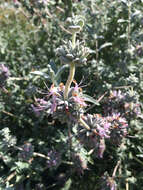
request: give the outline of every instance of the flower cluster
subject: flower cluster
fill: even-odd
[[[21,148],[23,149],[21,150],[20,151],[18,155],[19,159],[23,161],[28,161],[32,158],[33,154],[34,148],[31,143],[25,143]]]
[[[105,142],[106,139],[110,139],[110,141],[114,144],[119,145],[121,142],[122,138],[126,136],[127,134],[127,129],[128,125],[126,119],[120,116],[120,114],[115,114],[111,116],[105,117],[102,116],[98,114],[90,115],[92,114],[86,114],[88,115],[84,115],[83,119],[90,128],[90,131],[85,131],[80,133],[81,130],[82,132],[82,128],[79,128],[79,133],[78,137],[81,144],[85,144],[83,145],[90,150],[92,150],[94,151],[94,155],[99,158],[102,158],[106,147]]]
[[[79,87],[78,86],[76,82],[75,81],[75,86],[70,88],[68,96],[68,98],[65,102],[64,97],[64,91],[65,87],[62,83],[57,87],[53,85],[51,87],[49,90],[48,95],[43,99],[37,99],[36,102],[37,105],[36,106],[32,105],[33,109],[34,112],[38,115],[41,113],[39,112],[45,110],[47,114],[52,116],[54,119],[58,119],[61,123],[65,123],[70,121],[74,122],[75,120],[79,118],[80,114],[84,112],[84,108],[88,105],[85,102],[83,97],[82,96],[82,89]]]
[[[52,150],[50,151],[49,151],[47,155],[49,159],[47,162],[48,168],[57,167],[60,163],[61,158],[59,153],[53,150]]]
[[[114,114],[110,116],[106,117],[107,121],[111,124],[110,129],[111,133],[110,131],[110,139],[113,144],[117,144],[117,145],[121,143],[122,138],[126,136],[127,134],[127,132],[128,124],[126,119],[120,116],[120,113],[116,113],[118,114]]]
[[[107,115],[112,115],[114,113],[119,113],[119,112],[127,118],[135,117],[139,117],[141,114],[140,103],[138,102],[138,98],[135,92],[130,92],[123,93],[119,90],[117,91],[115,90],[110,92],[110,96],[105,100],[104,105],[104,115],[109,116]]]
[[[117,190],[117,185],[114,179],[112,178],[114,177],[110,177],[106,171],[103,176],[101,178],[101,187],[102,185],[101,190]]]
[[[3,87],[4,86],[6,81],[8,78],[10,74],[8,68],[3,64],[1,64],[0,67],[0,87]]]
[[[64,42],[64,45],[63,45],[58,48],[57,47],[56,53],[58,57],[59,55],[59,58],[63,64],[70,64],[71,62],[76,64],[78,66],[82,65],[86,63],[87,59],[86,57],[90,54],[91,50],[88,48],[84,46],[83,42],[79,42],[77,39],[77,43],[76,41],[74,48],[73,45],[74,44],[70,41],[66,42]]]
[[[84,119],[88,125],[91,129],[92,134],[95,134],[101,137],[102,138],[109,138],[110,136],[109,137],[110,131],[110,123],[107,122],[106,118],[103,117],[99,114],[90,115],[92,114],[86,114],[88,115],[84,116]]]

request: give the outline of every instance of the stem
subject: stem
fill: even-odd
[[[70,71],[65,87],[64,96],[64,100],[68,99],[68,93],[72,82],[74,78],[75,72],[75,63],[71,62],[70,65]],[[72,45],[73,49],[74,49],[76,41],[76,33],[73,33],[72,36]]]
[[[143,165],[143,162],[136,157],[134,155],[133,158],[135,160],[142,165]]]
[[[72,42],[73,50],[75,48],[76,40],[76,33],[73,33],[72,36]]]
[[[116,165],[113,172],[112,177],[113,179],[116,175],[116,173],[118,168],[121,163],[121,161],[119,160]]]
[[[2,112],[12,117],[17,118],[17,116],[11,113],[4,110],[2,110]]]
[[[68,126],[68,133],[69,143],[70,157],[70,161],[72,157],[71,151],[72,153],[72,144],[71,131],[71,127],[69,123]]]
[[[9,175],[5,180],[5,183],[10,181],[12,178],[16,176],[16,171],[15,171]]]
[[[126,179],[126,190],[129,190],[129,186],[128,179]]]
[[[79,121],[85,129],[90,130],[90,128],[82,118],[80,116]]]
[[[72,63],[70,65],[70,71],[67,82],[66,82],[64,94],[64,100],[68,99],[68,93],[72,82],[74,78],[75,72],[75,65],[76,64]]]
[[[130,40],[131,26],[131,4],[130,0],[128,0],[128,48],[130,48],[131,41]]]
[[[96,62],[97,74],[98,72],[98,67],[99,63],[98,60],[99,56],[98,47],[98,39],[96,37]]]

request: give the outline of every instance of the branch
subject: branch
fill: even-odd
[[[113,172],[112,177],[113,179],[116,175],[116,173],[119,166],[121,164],[121,160],[119,160],[116,165]]]
[[[15,171],[9,175],[4,181],[5,183],[10,181],[12,178],[16,176],[16,171]]]

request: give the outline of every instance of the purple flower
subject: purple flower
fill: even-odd
[[[5,65],[4,67],[4,64],[1,64],[0,67],[0,86],[3,87],[10,74],[8,69]]]
[[[5,64],[1,64],[1,66],[2,72],[7,73],[9,72],[8,68],[3,65]]]
[[[32,158],[33,154],[34,148],[31,143],[26,142],[21,148],[23,149],[21,150],[20,151],[18,155],[19,158],[24,161],[28,161]]]
[[[107,135],[110,133],[109,129],[106,129],[102,126],[97,125],[97,130],[101,138],[105,138],[103,137],[108,138],[111,136]]]
[[[77,96],[74,96],[73,98],[76,103],[80,105],[80,107],[86,107],[87,105],[84,101],[84,100],[81,96],[80,98],[77,94]]]
[[[101,178],[101,190],[107,190],[105,189],[112,190],[117,190],[117,186],[116,182],[112,176],[111,178],[107,172],[105,172],[103,176]]]
[[[33,110],[33,111],[37,117],[38,116],[40,115],[40,111],[42,111],[42,109],[40,109],[40,108],[35,106],[32,104],[31,106]]]
[[[41,111],[45,110],[47,107],[47,101],[46,101],[43,99],[36,99],[36,101],[37,105],[35,106],[32,104],[31,106],[34,112],[37,116],[39,116]]]
[[[56,111],[57,103],[56,101],[57,97],[56,95],[53,95],[52,98],[51,111],[50,112],[52,113]]]
[[[120,100],[124,98],[124,96],[120,90],[118,91],[114,90],[113,92],[112,90],[109,98],[111,99],[115,98],[120,99]]]
[[[41,105],[46,105],[47,103],[48,102],[43,99],[38,98],[38,99],[35,100]]]
[[[57,167],[60,163],[60,154],[57,152],[53,150],[50,151],[50,153],[49,151],[47,155],[49,158],[48,162],[47,160],[48,168]]]
[[[49,97],[52,96],[51,103],[51,111],[50,112],[52,113],[56,111],[57,103],[57,98],[61,96],[59,93],[59,90],[62,90],[61,85],[59,88],[54,86],[55,85],[52,85],[49,91],[48,97],[49,95]]]

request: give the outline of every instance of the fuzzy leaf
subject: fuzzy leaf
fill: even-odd
[[[86,102],[88,102],[92,103],[96,105],[100,105],[94,98],[86,94],[83,94],[82,96]]]
[[[71,186],[72,181],[71,178],[69,178],[62,189],[60,190],[69,190]]]
[[[51,60],[49,63],[49,64],[51,68],[54,72],[55,74],[57,71],[58,70],[56,65],[54,61]]]
[[[100,47],[98,51],[99,51],[104,48],[110,46],[112,46],[112,43],[108,42],[106,43],[105,43],[102,45]]]
[[[34,72],[30,72],[30,74],[38,75],[43,77],[47,79],[50,79],[49,75],[47,75],[47,74],[40,71],[32,71]]]
[[[58,81],[58,79],[60,83],[60,78],[62,73],[63,73],[65,69],[69,67],[69,65],[63,65],[57,72],[55,76],[55,81],[59,82]]]

